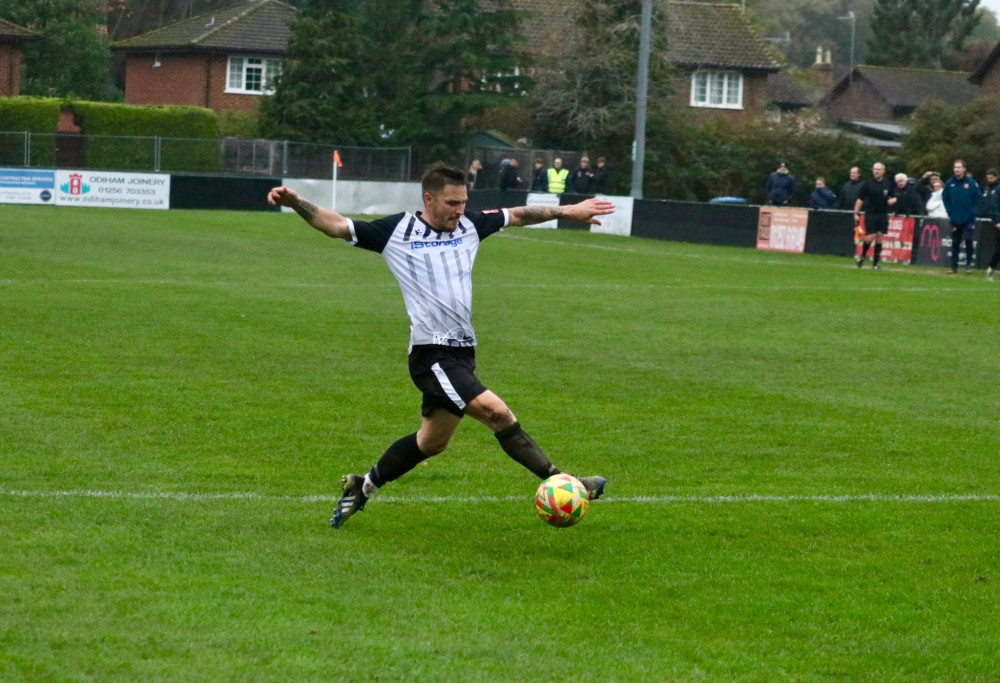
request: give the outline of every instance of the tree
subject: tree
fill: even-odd
[[[292,25],[287,57],[273,96],[265,99],[261,106],[261,125],[264,136],[291,138],[303,141],[367,145],[375,144],[379,139],[377,115],[374,108],[367,103],[375,94],[366,90],[364,78],[365,55],[352,0],[312,0],[302,6]]]
[[[872,36],[869,41],[869,63],[888,66],[929,68],[933,69],[954,68],[966,40],[973,32],[983,16],[977,10],[980,0],[877,0],[871,26]]]
[[[334,1],[310,0],[304,3],[293,25],[288,58],[274,95],[262,107],[264,134],[308,140],[355,144],[408,144],[424,147],[458,145],[467,121],[493,105],[522,97],[531,80],[520,72],[526,61],[516,50],[518,17],[506,0],[496,0],[485,10],[477,0],[439,0],[431,5],[420,0],[376,0]]]
[[[938,100],[929,101],[914,111],[910,131],[904,139],[901,152],[907,160],[907,170],[912,175],[918,175],[927,170],[936,170],[948,176],[954,160],[960,158],[965,161],[968,169],[975,174],[981,174],[988,168],[995,166],[1000,155],[1000,133],[994,123],[1000,115],[1000,96],[995,95],[978,99],[961,107],[956,107]]]
[[[851,54],[852,23],[847,19],[848,12],[854,12],[855,64],[866,62],[866,45],[869,34],[870,21],[875,0],[797,0],[793,3],[786,0],[745,0],[748,13],[754,18],[761,36],[770,39],[773,47],[782,53],[790,64],[805,68],[813,64],[817,46],[832,50],[834,65],[846,69],[851,61]],[[787,31],[789,42],[783,41]]]
[[[70,96],[95,100],[120,100],[121,94],[112,84],[111,78],[109,42],[105,26],[106,0],[0,0],[0,16],[12,22],[26,27],[38,34],[39,40],[28,43],[24,49],[22,93],[27,95]]]
[[[422,72],[432,75],[429,89],[423,101],[426,140],[452,146],[457,145],[464,134],[463,122],[493,106],[520,99],[530,90],[533,81],[527,76],[528,56],[518,50],[523,40],[518,31],[519,17],[507,0],[493,1],[491,9],[485,9],[479,0],[438,0],[421,18],[420,38],[424,43]]]

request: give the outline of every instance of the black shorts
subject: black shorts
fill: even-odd
[[[885,234],[888,234],[889,218],[887,214],[865,214],[865,229],[866,235],[872,235],[878,232]]]
[[[425,418],[438,408],[442,408],[455,415],[461,417],[467,404],[487,390],[475,375],[475,347],[456,348],[434,345],[415,345],[409,355],[409,368],[412,381],[423,394],[421,413]]]

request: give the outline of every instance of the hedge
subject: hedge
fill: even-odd
[[[30,164],[36,167],[54,167],[56,163],[56,135],[60,112],[64,110],[72,111],[76,123],[86,137],[85,162],[88,168],[147,171],[156,169],[156,137],[177,139],[161,144],[160,170],[218,172],[222,168],[221,135],[218,115],[210,109],[184,106],[142,106],[52,98],[28,97],[0,98],[0,133],[7,137],[25,131],[33,132]],[[10,144],[12,160],[0,159],[0,163],[24,163],[20,145]]]
[[[24,136],[16,134],[26,132],[44,134],[54,133],[57,128],[62,101],[57,98],[33,97],[2,97],[0,101],[0,131],[4,131],[4,154],[0,155],[0,164],[21,166],[24,162],[23,143]],[[34,137],[32,141],[30,160],[31,165],[37,167],[53,167],[55,163],[55,138]]]
[[[73,111],[77,124],[87,136],[86,160],[89,168],[111,168],[119,170],[155,170],[155,137],[184,139],[183,143],[162,145],[159,170],[178,170],[216,172],[221,169],[219,117],[211,110],[206,108],[179,106],[136,106],[120,104],[82,101],[69,101],[63,106]]]

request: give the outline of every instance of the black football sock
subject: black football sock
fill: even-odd
[[[876,243],[874,248],[874,252],[873,263],[878,264],[880,260],[880,256],[882,251],[882,244]]]
[[[559,469],[555,467],[546,454],[522,428],[519,422],[506,429],[494,434],[503,449],[510,457],[542,479],[560,473]]]
[[[869,248],[872,244],[868,242],[863,242],[862,245],[861,256],[862,258],[866,258],[868,253]]]
[[[418,464],[430,457],[422,452],[417,445],[416,432],[399,439],[389,447],[372,468],[368,476],[372,484],[378,487],[395,480],[411,470]]]

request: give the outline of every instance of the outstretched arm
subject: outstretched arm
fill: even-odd
[[[289,207],[295,211],[314,228],[331,237],[346,239],[350,237],[349,222],[345,217],[334,211],[322,208],[300,197],[296,191],[282,186],[273,188],[268,195],[268,203],[273,206],[277,205]]]
[[[577,204],[561,206],[530,206],[518,207],[509,209],[509,226],[526,226],[544,222],[562,217],[576,220],[583,223],[601,225],[594,217],[612,214],[615,209],[614,204],[609,201],[595,198],[591,198]]]

